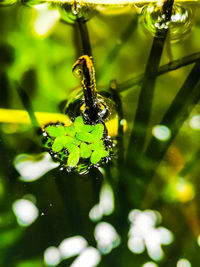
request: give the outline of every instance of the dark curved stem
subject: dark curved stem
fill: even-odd
[[[150,142],[145,153],[147,157],[155,161],[152,164],[154,170],[162,159],[170,145],[180,129],[182,125],[189,115],[194,106],[199,102],[200,98],[200,75],[199,77],[200,69],[200,62],[198,62],[193,68],[186,80],[173,101],[163,118],[160,124],[167,126],[171,131],[171,139],[163,144],[155,138],[153,137]]]
[[[159,67],[157,73],[154,75],[158,76],[177,69],[191,64],[196,62],[200,60],[200,52],[198,52],[182,58],[168,63]],[[123,92],[131,88],[132,87],[137,86],[141,84],[144,78],[144,74],[145,73],[141,74],[128,80],[118,84],[118,88],[119,92]]]

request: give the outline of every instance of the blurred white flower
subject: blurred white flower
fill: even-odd
[[[48,248],[44,251],[44,261],[46,265],[51,266],[55,266],[59,264],[60,262],[60,254],[59,250],[55,247],[52,246]]]
[[[101,256],[98,250],[92,247],[88,247],[81,252],[81,253],[74,261],[70,266],[71,267],[95,267],[100,262],[101,258]]]
[[[22,226],[28,226],[34,222],[37,218],[39,213],[37,208],[32,201],[25,199],[18,199],[13,203],[12,208],[17,220],[18,224]]]
[[[59,246],[59,249],[62,259],[66,259],[72,257],[81,253],[83,249],[85,249],[88,244],[86,240],[81,236],[72,236],[74,237],[70,237],[63,240]]]
[[[155,227],[161,220],[161,215],[157,211],[147,210],[143,211],[137,210],[132,210],[129,214],[129,220],[131,224],[130,227],[129,233],[128,248],[134,253],[138,254],[144,252],[146,246],[146,248],[148,253],[151,258],[156,261],[162,259],[163,255],[163,251],[161,245],[166,245],[170,244],[173,240],[173,236],[172,232],[167,229],[163,227]]]
[[[99,221],[103,216],[104,215],[110,215],[114,210],[114,195],[111,187],[108,183],[104,183],[102,187],[100,193],[100,202],[94,206],[91,210],[89,214],[89,218],[93,221]]]
[[[43,153],[35,155],[23,154],[18,155],[14,160],[14,165],[16,169],[19,173],[21,177],[19,178],[23,181],[26,182],[30,182],[34,181],[38,179],[46,173],[51,170],[59,166],[59,164],[52,161],[51,156],[46,152]]]
[[[182,258],[183,259],[179,259],[179,261],[177,263],[177,267],[191,267],[192,266],[190,262],[186,259]]]
[[[97,247],[100,251],[101,253],[106,254],[110,253],[111,250],[116,247],[120,244],[120,238],[114,227],[110,224],[105,222],[102,222],[96,225],[95,230],[94,235],[97,242]]]

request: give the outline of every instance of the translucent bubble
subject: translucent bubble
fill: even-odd
[[[171,21],[168,21],[167,16],[167,14],[163,12],[162,7],[162,6],[154,4],[149,4],[151,5],[148,5],[143,8],[141,18],[145,27],[153,36],[162,37],[164,36],[167,29],[169,29],[169,36],[171,40],[175,40],[176,41],[182,38],[183,36],[189,32],[192,26],[193,17],[193,13],[191,9],[192,8],[187,7],[187,8],[183,6],[178,4],[174,4],[171,17]]]
[[[74,2],[74,4],[73,5],[65,4],[60,7],[59,11],[62,19],[66,22],[72,24],[74,24],[77,20],[78,19],[82,21],[86,21],[89,20],[92,15],[92,11],[94,11],[87,5],[86,4],[82,5],[79,3]]]

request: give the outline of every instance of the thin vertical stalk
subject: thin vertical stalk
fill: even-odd
[[[85,55],[92,56],[92,51],[90,42],[89,35],[87,27],[86,22],[81,20],[82,19],[77,19],[77,21],[80,33],[82,44],[83,54]]]
[[[112,96],[113,99],[116,105],[116,107],[118,114],[118,133],[116,139],[117,139],[118,147],[118,166],[120,170],[120,166],[124,163],[124,150],[123,133],[123,124],[121,123],[123,119],[123,110],[122,105],[121,98],[118,91],[118,87],[116,81],[114,80],[113,79],[110,83],[110,89]]]
[[[16,82],[17,90],[17,91],[24,106],[28,113],[32,124],[34,128],[36,128],[40,127],[39,122],[38,122],[36,117],[34,113],[34,110],[31,103],[30,99],[28,95],[22,87]]]
[[[116,57],[117,57],[121,50],[125,45],[128,41],[137,27],[138,20],[136,16],[132,19],[131,20],[126,28],[122,33],[120,38],[118,39],[121,41],[116,43],[116,44],[108,54],[104,62],[100,68],[98,72],[99,73],[97,77],[99,79],[105,74],[107,70],[114,61]]]
[[[148,127],[151,111],[153,98],[154,94],[156,79],[156,74],[158,71],[160,61],[164,45],[168,30],[163,28],[163,38],[154,37],[152,46],[146,68],[143,83],[140,92],[139,99],[136,111],[135,119],[134,124],[134,128],[131,134],[128,152],[128,159],[132,161],[134,157],[134,154],[138,155],[142,152],[144,145]],[[170,21],[172,10],[173,5],[174,1],[173,0],[169,0],[163,3],[163,11],[166,16],[166,21]]]
[[[170,145],[180,129],[182,125],[189,115],[194,106],[199,102],[200,98],[200,78],[199,74],[200,72],[200,62],[198,62],[193,68],[183,85],[176,96],[174,100],[168,109],[162,120],[160,124],[167,126],[171,131],[171,136],[170,140],[161,145],[160,141],[153,137],[150,142],[147,148],[145,155],[153,160],[154,160],[153,169],[157,166],[165,154]]]

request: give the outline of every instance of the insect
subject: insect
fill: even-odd
[[[112,99],[110,94],[105,91],[97,92],[95,75],[95,71],[92,59],[93,58],[86,55],[83,55],[76,61],[72,68],[72,72],[73,72],[75,76],[81,78],[82,90],[79,90],[79,93],[73,98],[68,101],[65,107],[64,113],[68,115],[72,119],[80,115],[81,115],[86,123],[93,125],[98,123],[102,123],[106,126],[109,136],[113,135],[113,131],[117,132],[118,126],[118,117],[116,105]]]
[[[71,126],[64,125],[60,123],[47,125],[43,128],[44,144],[49,153],[51,154],[55,161],[60,163],[61,169],[65,169],[68,171],[76,171],[79,173],[87,173],[92,166],[99,166],[110,161],[114,151],[115,144],[110,136],[110,132],[108,126],[111,120],[115,119],[117,123],[114,127],[118,124],[118,118],[116,105],[108,93],[97,93],[94,67],[91,56],[83,55],[75,63],[72,68],[72,72],[77,76],[81,78],[82,90],[72,99],[68,101],[64,111],[72,122]]]

